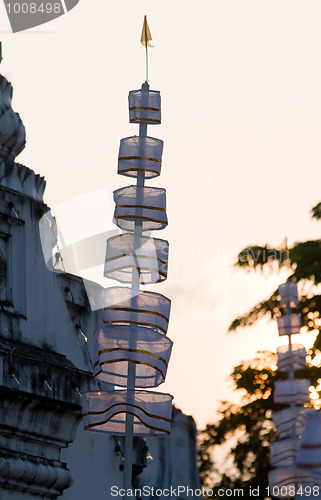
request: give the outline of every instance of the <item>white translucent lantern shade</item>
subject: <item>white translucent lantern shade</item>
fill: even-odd
[[[159,91],[149,90],[139,89],[141,90],[130,91],[128,96],[129,110],[129,115],[130,123],[145,123],[150,125],[155,124],[161,124],[161,97]]]
[[[290,305],[288,306],[294,307],[298,306],[299,302],[298,298],[298,294],[297,283],[296,283],[292,281],[287,281],[287,282],[279,286],[279,289],[278,289],[280,297],[280,302],[281,306],[285,306]]]
[[[300,333],[300,331],[302,324],[301,319],[301,315],[299,314],[288,314],[281,316],[277,317],[277,321],[279,336],[296,334]]]
[[[279,371],[289,371],[290,367],[296,370],[304,369],[306,366],[306,352],[305,347],[301,344],[292,344],[291,351],[288,345],[284,345],[277,348],[278,363],[278,367]]]
[[[320,488],[321,486],[321,472],[320,467],[302,467],[297,465],[296,469],[297,475],[297,491],[301,485],[302,488],[301,491],[306,492],[306,496],[301,497],[303,498],[320,498],[321,494]],[[314,497],[312,491],[315,486],[319,487],[317,491],[314,489],[315,495]],[[296,498],[301,498],[299,494]]]
[[[293,498],[293,493],[294,491],[302,493],[302,496],[298,494],[295,498],[299,499],[304,498],[320,498],[318,491],[314,491],[315,497],[313,494],[313,486],[321,486],[321,476],[319,471],[314,471],[310,468],[301,468],[294,466],[289,466],[285,467],[278,467],[268,473],[269,480],[270,494],[272,498]]]
[[[290,466],[295,464],[300,446],[300,439],[285,439],[281,441],[276,441],[270,445],[270,455],[271,457],[270,462],[273,467],[286,466]]]
[[[301,447],[298,458],[298,467],[309,467],[318,468],[321,474],[321,413],[317,411],[307,413],[305,430],[304,431],[301,442]]]
[[[166,212],[166,192],[164,188],[129,186],[114,191],[114,200],[116,205],[114,215],[114,221],[120,229],[127,231],[134,231],[135,227],[135,223],[140,222],[143,231],[150,230],[159,230],[165,228],[168,222]]]
[[[274,385],[275,386],[274,395],[274,402],[282,404],[295,404],[302,405],[310,402],[310,395],[309,388],[311,384],[308,379],[295,379],[293,380],[288,380],[276,381]]]
[[[118,174],[124,175],[130,177],[137,177],[137,172],[144,172],[145,178],[152,178],[160,175],[162,162],[163,144],[162,140],[150,137],[145,137],[133,136],[121,140],[120,145],[118,163]]]
[[[290,490],[295,491],[297,490],[297,475],[296,466],[292,465],[293,466],[279,467],[269,472],[268,477],[269,481],[270,493],[273,498],[291,498],[294,496],[290,494]]]
[[[124,287],[112,287],[104,290],[104,305],[103,320],[105,325],[111,324],[128,325],[137,325],[152,328],[163,334],[167,334],[170,313],[171,301],[166,297],[160,294],[148,291],[136,291],[135,289]]]
[[[279,438],[287,438],[293,436],[293,429],[296,424],[296,420],[300,409],[298,407],[294,408],[289,408],[276,412],[274,412],[272,418]]]
[[[288,438],[294,436],[294,435],[298,437],[302,435],[304,431],[305,427],[305,415],[308,410],[307,408],[293,407],[276,412],[274,412],[272,417],[276,430],[278,437],[282,439]]]
[[[148,284],[157,283],[163,281],[167,278],[168,252],[169,246],[166,240],[151,238],[144,236],[138,237],[131,233],[127,233],[112,237],[107,240],[107,247],[104,274],[107,278],[111,278],[123,283],[132,283],[133,276],[136,276],[139,272],[139,279],[141,284]]]
[[[86,430],[106,433],[116,435],[125,435],[125,429],[126,413],[134,415],[134,436],[140,436],[144,437],[153,436],[164,436],[170,434],[170,430],[172,411],[172,401],[173,397],[169,394],[165,394],[152,391],[139,390],[135,391],[118,390],[116,391],[91,391],[82,393],[82,405],[84,428]]]
[[[157,387],[165,381],[167,370],[172,348],[172,342],[168,337],[148,328],[133,326],[121,326],[110,325],[94,331],[94,376],[100,380],[108,383],[123,387],[127,386],[129,364],[133,363],[136,367],[135,386],[141,388],[150,388]]]

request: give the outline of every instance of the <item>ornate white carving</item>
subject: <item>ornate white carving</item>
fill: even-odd
[[[22,165],[13,162],[16,157],[24,148],[26,142],[25,137],[25,128],[19,114],[14,112],[11,106],[12,94],[13,92],[12,85],[0,74],[0,185],[4,186],[33,198],[38,201],[42,201],[45,187],[45,179],[39,175],[36,175],[33,171]]]
[[[20,114],[14,112],[11,106],[12,95],[13,91],[12,86],[4,77],[0,75],[0,156],[5,159],[14,160],[17,155],[25,148],[25,128],[19,115]]]
[[[23,165],[6,160],[0,160],[0,185],[31,197],[38,201],[42,201],[46,183],[44,177],[42,177]],[[1,155],[1,149],[0,151],[0,157]]]
[[[42,463],[39,459],[39,462],[32,461],[27,457],[22,458],[4,457],[0,457],[0,485],[8,489],[12,489],[29,492],[35,494],[42,495],[48,497],[55,498],[63,492],[63,490],[71,486],[73,479],[70,471],[61,464],[62,466]]]

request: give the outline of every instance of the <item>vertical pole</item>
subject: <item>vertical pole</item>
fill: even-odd
[[[147,29],[147,20],[146,18],[145,29],[145,35],[146,53],[146,84],[148,81],[148,46]],[[146,124],[146,128],[147,130],[147,126]]]
[[[295,375],[294,370],[293,363],[290,363],[290,368],[289,366],[288,374],[289,380],[295,380]],[[292,350],[292,335],[290,334],[289,333],[288,338],[289,352],[291,357],[293,351]],[[286,313],[290,315],[292,314],[292,309],[290,304],[289,303],[286,307]],[[292,438],[295,439],[296,437],[296,432],[295,425],[293,425],[292,432]],[[291,403],[289,408],[293,408],[296,406],[295,403]],[[295,490],[297,489],[297,484],[296,479],[294,482]],[[289,499],[293,498],[294,497],[289,497]]]
[[[294,372],[293,364],[291,362],[288,373],[289,377],[289,380],[293,380],[295,379]],[[290,333],[288,336],[289,345],[289,349],[290,357],[292,354],[292,337]],[[291,304],[287,304],[286,309],[286,314],[290,316],[291,316],[292,312],[292,309]],[[291,404],[291,406],[296,406],[292,404]]]
[[[132,500],[134,496],[127,494],[132,488],[132,474],[133,452],[133,438],[134,416],[130,414],[126,413],[125,434],[124,459],[124,466],[123,487],[125,491],[125,500]],[[131,304],[132,308],[135,308],[136,296],[140,286],[140,270],[134,267],[132,277],[132,295]],[[135,363],[128,362],[127,392],[135,390],[136,366]],[[140,242],[140,237],[142,234],[142,221],[136,220],[134,228],[134,253],[139,248]],[[145,180],[144,170],[137,172],[137,187],[143,187]],[[147,124],[141,123],[139,127],[139,137],[147,137]],[[137,189],[136,205],[142,205],[143,200],[139,200],[140,196]],[[135,341],[130,339],[129,347],[135,350]],[[149,86],[146,81],[142,86],[142,90],[149,90]]]
[[[291,362],[288,373],[289,377],[289,380],[293,380],[295,379],[294,372],[293,364]],[[289,341],[289,351],[291,357],[293,351],[292,350],[292,342],[291,335],[292,334],[288,335]],[[293,406],[295,406],[294,404]]]
[[[293,364],[291,362],[288,372],[289,380],[293,380],[295,379],[294,372]],[[291,334],[288,335],[288,341],[290,357],[292,354],[292,341]],[[292,308],[290,303],[286,305],[286,314],[290,316],[291,316],[292,312]],[[296,406],[292,404],[291,404],[290,406]]]

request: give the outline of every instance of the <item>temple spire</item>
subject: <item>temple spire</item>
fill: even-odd
[[[11,105],[13,91],[12,86],[7,80],[7,79],[0,74],[0,158],[7,160],[14,160],[17,155],[24,149],[26,141],[25,140],[25,128],[19,114],[14,112]],[[2,59],[2,47],[0,41],[0,63]]]

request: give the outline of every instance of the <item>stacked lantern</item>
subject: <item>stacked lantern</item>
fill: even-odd
[[[104,275],[123,284],[131,284],[131,287],[115,286],[104,291],[104,326],[94,333],[94,375],[97,379],[127,389],[110,391],[94,391],[83,393],[83,413],[85,429],[125,436],[124,488],[131,488],[131,477],[133,436],[169,435],[172,407],[172,396],[144,389],[158,387],[165,379],[172,347],[172,341],[166,336],[170,311],[170,300],[161,294],[140,290],[140,285],[162,282],[167,278],[168,241],[150,237],[146,231],[163,229],[167,224],[166,205],[166,194],[164,189],[145,186],[145,180],[160,175],[162,161],[163,141],[147,136],[147,125],[159,124],[161,120],[161,105],[160,92],[150,90],[146,81],[140,90],[129,92],[129,109],[130,123],[139,124],[139,136],[129,137],[121,140],[118,161],[118,173],[125,176],[136,178],[138,183],[114,191],[115,208],[114,223],[124,232],[108,239]]]
[[[300,333],[301,323],[301,315],[294,310],[299,306],[297,287],[296,283],[289,281],[279,287],[280,303],[283,314],[277,318],[279,334],[281,336],[287,335],[289,340],[288,344],[281,346],[277,350],[279,372],[288,372],[288,379],[275,382],[274,402],[289,406],[285,409],[277,412],[273,415],[273,421],[275,425],[279,440],[271,444],[270,450],[271,454],[271,464],[274,468],[269,474],[270,495],[276,498],[295,497],[296,493],[300,499],[305,498],[305,494],[310,495],[307,489],[312,488],[317,484],[321,484],[317,479],[313,470],[311,470],[307,460],[302,459],[304,444],[308,440],[307,434],[309,427],[309,420],[316,417],[320,419],[314,410],[304,406],[310,403],[310,380],[295,378],[295,371],[304,369],[306,365],[306,353],[304,345],[292,343],[292,335]],[[321,440],[318,447],[321,451]]]

